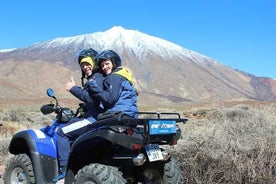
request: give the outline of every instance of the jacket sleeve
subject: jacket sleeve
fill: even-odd
[[[78,98],[80,100],[84,102],[93,103],[93,100],[89,94],[88,90],[86,88],[82,88],[77,86],[73,86],[70,90],[71,94]]]
[[[70,91],[72,95],[73,95],[79,99],[80,100],[84,102],[93,103],[94,101],[88,89],[90,87],[88,86],[89,80],[84,86],[83,88],[81,87],[76,86],[72,87]],[[102,89],[103,81],[104,78],[102,74],[100,73],[95,73],[92,77],[99,89]],[[91,78],[90,80],[92,80]]]
[[[122,90],[122,84],[121,86],[122,80],[125,80],[122,76],[111,74],[110,75],[106,77],[103,83],[103,88],[101,89],[94,80],[88,82],[88,87],[89,91],[93,98],[97,99],[97,100],[102,102],[104,105],[104,106],[108,107],[113,105],[117,102],[119,97]]]

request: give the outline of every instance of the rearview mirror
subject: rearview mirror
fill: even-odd
[[[49,88],[47,90],[47,95],[50,97],[54,97],[55,95],[53,89]]]

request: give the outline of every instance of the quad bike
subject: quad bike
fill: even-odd
[[[67,184],[75,183],[80,184],[86,183],[103,184],[143,183],[152,184],[165,184],[169,183],[174,184],[179,184],[183,183],[182,172],[179,165],[175,159],[171,158],[170,154],[164,149],[165,145],[176,145],[181,135],[181,131],[177,124],[187,122],[187,118],[181,118],[178,113],[139,112],[139,118],[123,118],[122,113],[107,114],[93,124],[88,124],[86,130],[72,144],[64,183]],[[58,175],[59,165],[57,153],[56,138],[57,130],[72,118],[80,116],[81,112],[82,106],[78,108],[76,114],[68,108],[64,108],[59,105],[53,90],[49,88],[46,95],[55,99],[56,104],[47,104],[42,106],[41,110],[43,114],[49,114],[55,112],[57,116],[50,126],[44,127],[38,130],[29,129],[18,132],[12,138],[9,147],[9,152],[14,155],[7,163],[4,174],[4,184],[19,183],[27,184],[32,183],[42,184],[52,183],[53,178]]]

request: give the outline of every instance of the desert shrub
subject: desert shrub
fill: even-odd
[[[0,126],[0,130],[1,138],[6,139],[7,139],[11,137],[17,132],[24,129],[28,129],[27,128],[24,124],[17,123],[19,122],[6,121],[4,123],[3,121],[1,128]]]
[[[2,118],[3,121],[21,121],[23,117],[23,115],[22,111],[14,110],[13,109],[11,110],[5,111]]]
[[[0,121],[5,122],[17,122],[21,124],[25,124],[28,128],[30,127],[35,128],[43,126],[47,124],[50,124],[52,120],[55,117],[52,115],[43,115],[41,112],[37,111],[31,111],[30,109],[26,109],[18,108],[19,109],[13,108],[15,109],[4,109],[3,112],[0,112]]]
[[[171,148],[171,152],[182,164],[183,174],[187,183],[264,183],[271,183],[275,182],[276,174],[276,170],[275,166],[276,160],[276,125],[275,120],[276,114],[274,105],[261,109],[252,109],[245,106],[234,106],[230,108],[223,108],[216,111],[209,111],[206,115],[206,120],[190,119],[186,126],[182,126],[182,138],[179,143],[175,148]]]
[[[4,142],[3,140],[0,145],[0,165],[3,165],[6,161],[9,154],[8,149],[8,144],[9,146],[8,141]]]
[[[241,120],[246,118],[251,115],[250,114],[248,111],[247,111],[243,109],[237,108],[229,108],[231,109],[226,109],[225,108],[224,113],[226,117],[227,118],[231,121],[241,121]]]

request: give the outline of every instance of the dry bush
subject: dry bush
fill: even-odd
[[[21,129],[26,129],[26,126],[17,122],[9,121],[4,121],[2,124],[1,128],[0,126],[0,131],[1,137],[4,141],[5,140],[11,137],[18,131],[23,130]]]
[[[5,122],[9,122],[7,121],[14,122],[18,122],[19,124],[23,124],[28,127],[32,127],[32,129],[35,125],[35,128],[39,126],[47,124],[47,123],[51,122],[51,116],[46,116],[41,113],[42,112],[32,110],[32,109],[15,108],[13,109],[5,109],[1,112],[0,113],[0,121]],[[36,126],[37,124],[38,126]]]
[[[2,165],[7,162],[8,156],[9,155],[8,148],[9,142],[5,141],[7,142],[1,142],[0,147],[0,165]]]
[[[276,180],[276,170],[275,166],[276,162],[276,125],[275,120],[276,116],[275,105],[271,105],[261,109],[253,109],[244,105],[239,105],[228,108],[224,108],[217,110],[208,111],[204,120],[195,118],[189,120],[188,124],[182,126],[182,138],[179,142],[178,146],[172,149],[172,154],[183,164],[183,172],[187,183],[264,183],[274,183]]]

